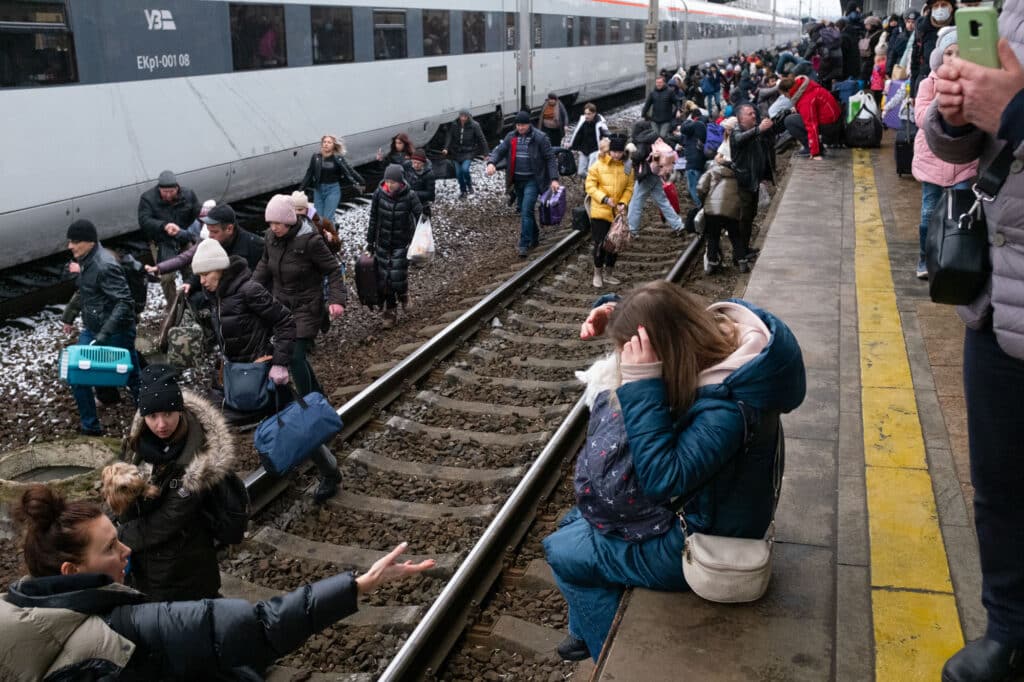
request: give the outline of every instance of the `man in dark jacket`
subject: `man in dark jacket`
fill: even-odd
[[[633,192],[627,211],[627,219],[631,235],[635,238],[639,237],[640,223],[644,206],[648,197],[653,197],[656,204],[675,235],[679,236],[683,234],[683,222],[665,194],[662,180],[651,168],[652,147],[659,137],[657,129],[650,121],[640,120],[634,123],[631,133],[632,142],[635,148],[631,155],[635,176]]]
[[[750,262],[755,259],[758,252],[749,248],[752,226],[757,210],[760,182],[773,180],[772,166],[774,146],[773,123],[771,119],[764,119],[758,125],[756,108],[751,104],[747,103],[738,106],[736,112],[739,127],[730,135],[730,146],[733,165],[736,171],[741,209],[739,224],[739,237],[735,243],[733,257],[741,272],[749,272]],[[737,251],[735,244],[741,244],[742,248]]]
[[[687,101],[684,107],[689,117],[682,125],[680,129],[683,145],[683,154],[686,165],[686,177],[688,191],[696,206],[701,206],[697,191],[697,186],[700,176],[703,172],[706,161],[704,150],[707,133],[707,127],[695,103]]]
[[[858,44],[863,30],[862,26],[856,26],[849,23],[844,19],[839,19],[836,23],[836,27],[840,32],[842,59],[842,79],[858,79],[860,72],[860,57]]]
[[[132,364],[128,385],[134,400],[138,399],[139,379],[139,360],[135,348],[136,320],[132,295],[123,271],[117,259],[99,244],[96,227],[89,220],[77,220],[69,226],[67,232],[68,247],[79,266],[78,291],[81,304],[83,327],[78,340],[79,345],[94,345],[113,346],[127,349],[131,352]],[[80,433],[91,436],[101,436],[104,432],[97,415],[93,386],[73,385],[72,391],[80,416]]]
[[[213,207],[208,214],[199,220],[207,226],[209,237],[219,242],[229,256],[239,256],[245,259],[250,270],[254,270],[261,259],[266,244],[263,238],[242,228],[236,223],[237,219],[234,211],[227,203]],[[198,247],[198,242],[171,259],[160,262],[153,266],[146,266],[146,271],[153,275],[163,275],[189,267]],[[197,295],[200,291],[199,278],[194,274],[185,279],[183,290],[186,295]]]
[[[449,125],[442,154],[451,159],[455,165],[456,177],[460,190],[460,198],[474,192],[470,172],[471,161],[474,156],[487,153],[488,145],[480,125],[472,118],[468,109],[460,110],[457,120]]]
[[[422,206],[422,214],[429,217],[431,213],[431,205],[435,198],[435,178],[431,162],[422,153],[418,151],[411,156],[410,164],[405,170],[405,176],[406,182],[419,199]]]
[[[509,132],[487,159],[486,175],[491,176],[496,172],[495,164],[507,158],[506,182],[515,186],[516,198],[521,216],[521,230],[518,246],[518,256],[525,258],[530,250],[539,245],[539,235],[535,214],[535,206],[542,189],[549,186],[554,193],[560,186],[556,160],[549,138],[540,130],[531,125],[528,111],[520,111],[515,118],[515,130]]]
[[[138,208],[138,222],[143,235],[149,240],[154,262],[167,260],[178,254],[190,241],[188,229],[199,216],[201,206],[192,190],[180,187],[174,173],[166,169],[159,176],[157,185],[143,193],[140,198]],[[175,279],[173,274],[161,276],[161,285],[168,307],[173,303],[175,292]]]
[[[919,15],[915,10],[909,10],[903,14],[903,28],[889,37],[889,45],[886,66],[887,75],[891,76],[893,72],[893,68],[901,59],[906,49],[907,44],[912,38],[914,34],[916,25]]]
[[[655,81],[655,88],[648,94],[641,111],[643,117],[654,122],[659,136],[663,138],[668,136],[674,122],[677,104],[674,91],[666,86],[665,76],[658,76]]]

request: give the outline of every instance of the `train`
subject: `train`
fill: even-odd
[[[146,4],[127,0],[12,0],[0,9],[0,106],[6,113],[0,136],[4,182],[0,184],[0,271],[65,250],[64,230],[73,219],[89,217],[103,240],[137,230],[137,199],[168,168],[202,200],[233,201],[271,191],[300,179],[323,133],[344,136],[352,163],[369,163],[393,135],[406,131],[417,145],[426,143],[464,107],[496,131],[521,108],[537,109],[552,91],[569,105],[643,87],[645,75],[644,48],[647,0],[430,0],[341,0],[337,2],[222,2],[218,0],[155,0]],[[698,0],[660,0],[657,66],[671,69],[798,39],[801,24],[794,20]]]

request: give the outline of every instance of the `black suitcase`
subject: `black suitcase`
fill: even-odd
[[[916,135],[917,129],[913,122],[905,119],[902,122],[902,127],[896,131],[896,139],[894,148],[896,171],[898,176],[908,175],[912,175],[912,165],[914,154],[914,140]]]
[[[585,206],[577,206],[572,209],[572,229],[579,231],[589,231],[590,227],[590,223]]]
[[[355,282],[359,301],[365,306],[372,308],[381,304],[378,287],[377,277],[376,256],[368,253],[361,253],[357,259],[355,270]]]

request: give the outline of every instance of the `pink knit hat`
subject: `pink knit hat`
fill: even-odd
[[[272,197],[268,203],[265,212],[265,219],[267,223],[281,223],[291,225],[295,224],[297,219],[295,211],[292,205],[292,201],[290,196],[281,194],[277,194]]]

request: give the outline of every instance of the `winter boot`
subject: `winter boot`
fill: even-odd
[[[602,275],[602,268],[595,266],[593,278],[592,283],[593,287],[600,288],[604,286],[604,281]]]
[[[604,284],[616,286],[621,284],[621,280],[613,276],[614,266],[605,266],[603,272],[603,280]]]

